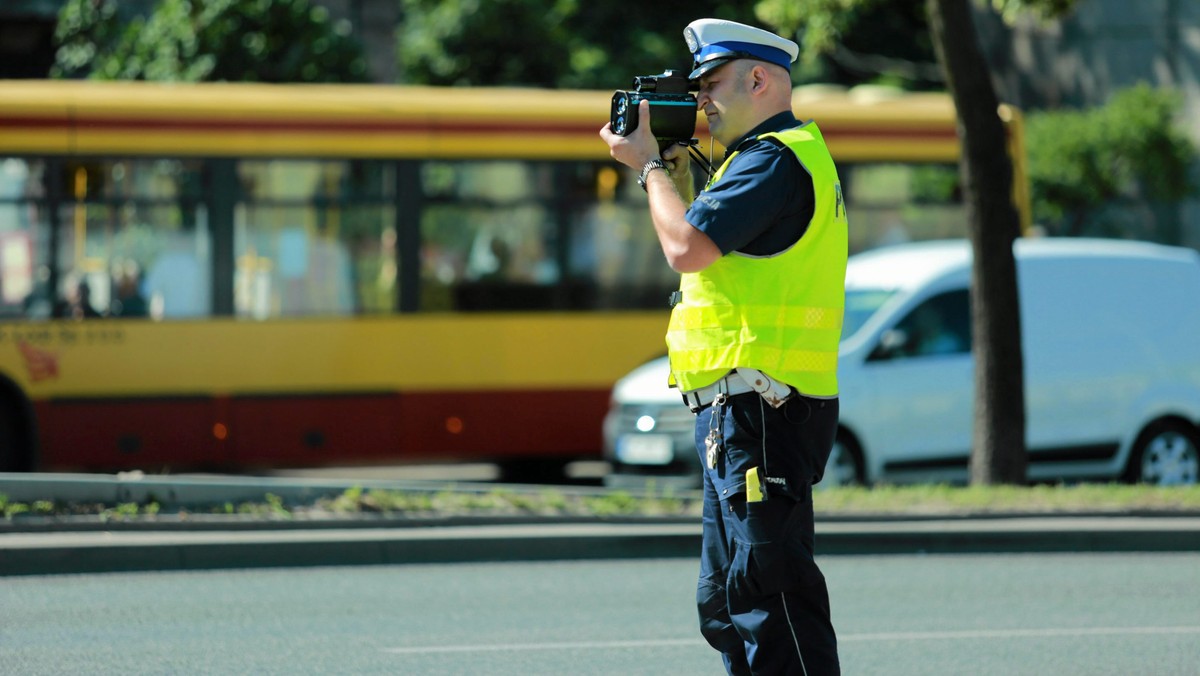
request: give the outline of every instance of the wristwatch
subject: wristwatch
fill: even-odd
[[[669,168],[665,161],[661,159],[654,159],[647,162],[643,167],[640,175],[638,178],[638,184],[644,191],[648,191],[647,186],[647,178],[651,170],[658,168],[663,170],[669,174]]]

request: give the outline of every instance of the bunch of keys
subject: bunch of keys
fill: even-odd
[[[716,469],[717,463],[721,449],[721,444],[723,440],[720,426],[721,414],[720,408],[725,402],[727,398],[725,393],[717,394],[712,406],[709,431],[704,441],[706,453],[706,464],[709,469]]]
[[[721,440],[719,434],[714,430],[710,430],[704,441],[706,452],[706,464],[709,469],[715,469],[720,449]]]

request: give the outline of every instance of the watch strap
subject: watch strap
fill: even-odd
[[[650,172],[656,168],[661,169],[669,174],[669,168],[665,161],[661,159],[654,159],[649,161],[644,165],[638,178],[638,184],[644,191],[648,191],[647,184],[647,179]]]

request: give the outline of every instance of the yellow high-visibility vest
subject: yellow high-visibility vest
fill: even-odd
[[[811,122],[792,129],[764,134],[757,138],[773,137],[788,147],[813,178],[815,205],[813,218],[800,240],[784,252],[764,258],[731,252],[700,272],[681,275],[680,300],[673,309],[666,337],[674,383],[684,392],[711,385],[735,367],[754,368],[795,387],[803,395],[829,398],[838,395],[837,361],[844,307],[844,284],[848,250],[848,223],[836,168],[817,125]],[[738,152],[733,153],[724,163],[705,189],[717,184]]]

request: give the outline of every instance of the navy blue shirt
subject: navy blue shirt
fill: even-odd
[[[685,220],[710,238],[724,255],[734,251],[755,256],[768,256],[784,251],[800,239],[814,216],[815,201],[812,177],[788,148],[774,139],[757,139],[760,134],[794,128],[800,124],[788,110],[769,118],[730,146],[725,156],[739,152],[722,177],[712,189],[701,192],[689,207]]]

